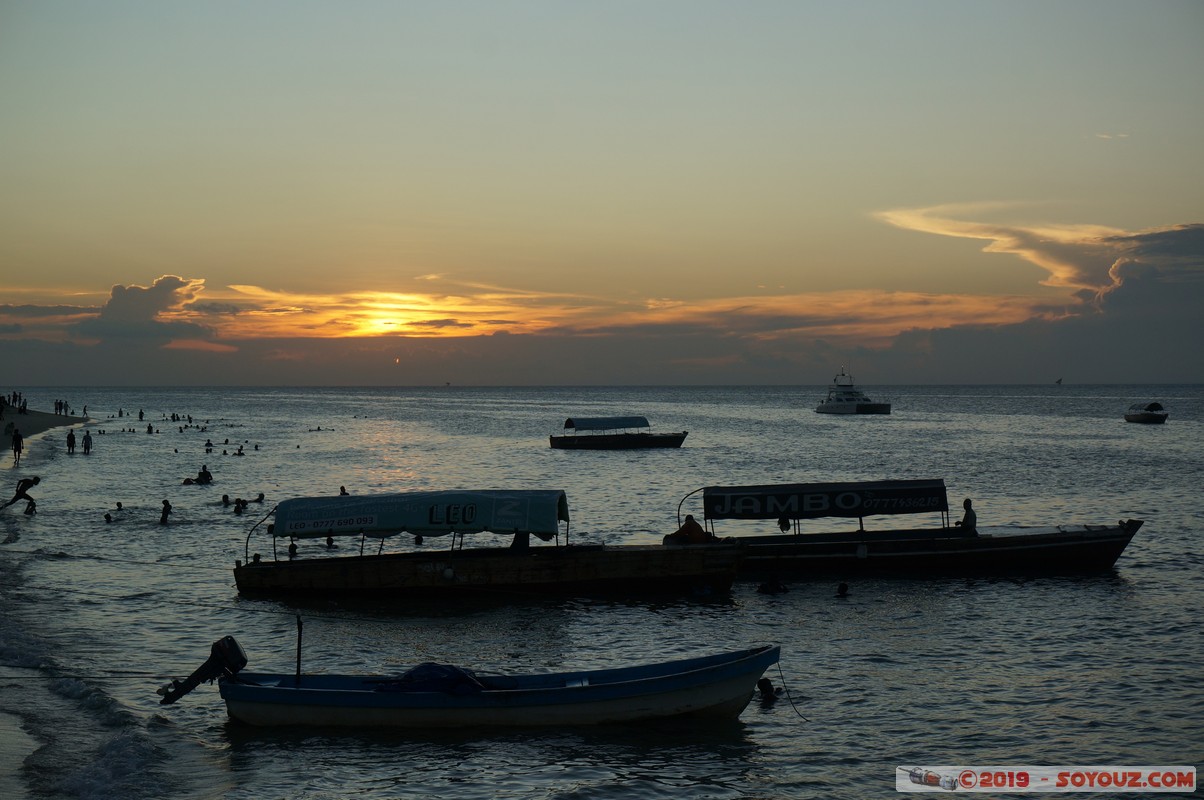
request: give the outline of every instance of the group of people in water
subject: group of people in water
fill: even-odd
[[[14,496],[0,507],[5,509],[22,501],[26,503],[24,513],[30,515],[37,513],[37,501],[28,493],[40,483],[40,477],[32,476],[18,480]],[[74,428],[69,428],[65,436],[66,452],[73,456],[81,445],[83,455],[91,455],[94,447],[94,431],[86,428],[79,435]],[[18,420],[13,419],[5,425],[4,435],[11,438],[14,466],[20,466],[25,447],[24,436],[18,426]],[[0,420],[6,410],[16,414],[27,413],[26,399],[17,392],[0,396]],[[208,430],[210,420],[195,420],[191,415],[163,414],[163,420],[178,424],[182,433],[187,428],[196,428],[202,431]],[[237,497],[232,500],[228,495],[222,495],[222,506],[233,507],[234,513],[242,514],[251,502],[263,502],[265,495],[261,492],[251,500]],[[206,463],[194,477],[183,479],[184,485],[209,485],[215,480]],[[118,522],[128,510],[119,501],[115,508],[104,512],[105,523]],[[174,510],[170,500],[164,499],[161,506],[159,523],[166,525],[172,517]],[[146,422],[146,413],[140,409],[136,413],[122,408],[117,411],[116,417],[124,419],[136,417],[139,422]],[[55,400],[55,415],[69,415],[73,410],[66,401]],[[205,451],[212,454],[215,446],[211,439],[205,441]],[[147,423],[146,432],[150,434],[158,433],[153,423]],[[239,444],[233,455],[245,455],[243,445]],[[95,433],[104,434],[104,429],[96,429]],[[122,432],[137,432],[133,427]],[[222,455],[229,454],[223,449]],[[86,405],[83,414],[87,415]]]
[[[83,454],[87,455],[91,453],[93,444],[93,440],[90,432],[85,430],[82,439],[82,446]],[[67,451],[70,455],[75,453],[77,440],[73,429],[68,431],[66,438]]]

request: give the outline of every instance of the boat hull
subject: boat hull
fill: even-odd
[[[850,403],[838,403],[824,403],[816,408],[816,413],[841,414],[891,414],[891,403],[868,402]]]
[[[684,716],[714,719],[735,719],[748,704],[757,682],[767,668],[779,660],[780,647],[766,646],[745,651],[622,669],[521,676],[480,677],[486,688],[476,692],[397,691],[396,681],[374,676],[339,676],[242,673],[220,681],[220,691],[232,719],[256,726],[313,726],[367,728],[439,728],[571,726],[625,723]]]
[[[1165,413],[1141,412],[1139,413],[1126,413],[1124,416],[1125,422],[1145,424],[1161,424],[1165,423],[1168,415]]]
[[[935,575],[1091,574],[1110,570],[1143,523],[1139,520],[1128,520],[1114,526],[1064,526],[1042,529],[1003,529],[968,537],[957,529],[888,531],[748,537],[737,539],[747,552],[740,568],[740,578],[762,580],[784,577],[838,578],[866,574],[924,577]]]
[[[658,449],[663,448],[680,448],[689,432],[676,433],[628,433],[606,434],[576,434],[550,435],[549,440],[551,449],[584,450]]]
[[[240,564],[233,570],[238,591],[245,595],[369,595],[389,597],[515,593],[536,594],[666,594],[724,592],[731,588],[743,550],[734,544],[718,544],[679,549],[660,545],[587,545],[535,546],[523,549],[484,548],[309,559]]]

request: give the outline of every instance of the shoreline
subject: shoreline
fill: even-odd
[[[3,445],[5,450],[11,450],[11,436],[14,427],[21,432],[23,439],[28,441],[56,428],[83,425],[91,421],[88,417],[69,416],[29,409],[24,413],[19,413],[11,406],[6,406],[3,419],[0,419],[0,428],[3,434]],[[10,456],[6,466],[12,469],[14,465]]]
[[[26,759],[44,745],[26,731],[21,717],[6,711],[0,711],[0,794],[18,800],[29,796],[28,791],[20,777],[20,773]],[[11,406],[6,406],[4,416],[0,421],[0,430],[3,434],[3,444],[8,451],[11,447],[11,437],[14,426],[27,442],[57,428],[83,425],[91,420],[86,417],[76,417],[33,410],[19,413]],[[5,468],[18,469],[10,455],[6,460]]]

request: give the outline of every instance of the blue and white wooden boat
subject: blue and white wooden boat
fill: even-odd
[[[215,642],[210,658],[186,681],[175,681],[163,690],[161,704],[171,704],[202,682],[216,678],[231,719],[256,726],[305,726],[420,729],[486,727],[582,726],[681,717],[736,719],[749,702],[764,671],[779,661],[780,646],[769,645],[719,654],[620,668],[523,675],[492,674],[427,662],[397,675],[284,674],[241,672],[247,658],[232,636]]]

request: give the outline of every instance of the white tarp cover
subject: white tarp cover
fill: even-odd
[[[577,417],[566,419],[564,429],[587,430],[612,430],[628,428],[646,428],[650,426],[646,417],[640,416],[619,416],[617,417],[597,417],[589,418]]]
[[[361,535],[382,538],[402,533],[428,535],[487,531],[500,534],[531,533],[546,541],[556,538],[560,521],[569,521],[567,498],[562,490],[498,490],[464,491],[443,491],[299,498],[281,501],[275,509],[274,535],[278,537],[323,538],[329,535]]]

